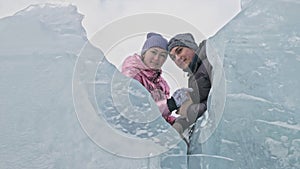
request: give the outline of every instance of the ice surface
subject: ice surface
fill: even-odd
[[[299,130],[300,114],[300,79],[298,73],[300,69],[300,23],[298,18],[300,7],[300,2],[296,0],[276,0],[272,1],[266,0],[247,0],[242,3],[243,7],[241,13],[209,40],[211,46],[208,55],[213,56],[209,53],[218,53],[225,77],[225,94],[219,92],[211,94],[210,111],[211,116],[208,121],[206,126],[202,128],[197,124],[197,132],[194,133],[193,140],[192,154],[202,153],[201,157],[191,160],[201,160],[201,167],[206,168],[241,168],[245,169],[262,168],[272,168],[293,169],[300,168],[300,147],[299,142],[300,134]],[[214,111],[223,105],[222,100],[216,103],[214,97],[225,96],[225,105],[221,120],[211,136],[207,138],[200,134],[209,132],[221,115],[216,116],[219,112]],[[214,81],[214,86],[223,86],[223,80]],[[213,155],[226,158],[221,160],[211,157]],[[208,139],[200,146],[195,146],[204,140]],[[215,71],[222,72],[219,67],[215,67]],[[210,59],[215,62],[215,58]],[[214,87],[214,91],[219,90]]]
[[[148,93],[136,82],[121,75],[113,65],[108,62],[101,51],[90,44],[87,40],[85,32],[81,24],[82,17],[74,6],[68,5],[61,6],[48,4],[31,6],[13,16],[0,19],[0,128],[0,168],[108,168],[122,168],[126,169],[141,168],[155,168],[226,169],[230,168],[293,169],[300,169],[300,126],[299,122],[300,98],[300,79],[297,74],[300,70],[300,23],[298,17],[300,6],[299,0],[245,0],[240,14],[209,40],[208,53],[209,59],[214,67],[213,87],[209,97],[209,115],[205,123],[199,119],[191,139],[190,156],[185,155],[186,147],[177,134],[160,116],[157,108]]]
[[[44,4],[42,5],[33,5],[17,13],[13,16],[0,19],[0,37],[1,41],[0,52],[1,63],[0,72],[1,79],[0,88],[0,127],[3,129],[0,134],[0,168],[31,168],[108,168],[123,168],[127,169],[138,168],[171,168],[174,160],[180,164],[180,168],[188,165],[185,157],[181,158],[186,152],[186,145],[179,137],[174,129],[161,118],[159,111],[151,97],[142,86],[121,75],[114,66],[107,61],[100,50],[92,46],[87,40],[85,32],[81,25],[82,15],[78,13],[76,7],[69,5],[58,5]],[[123,89],[121,83],[128,81],[127,89]],[[124,104],[124,99],[132,104],[133,108],[128,104]],[[141,109],[133,109],[138,106]]]

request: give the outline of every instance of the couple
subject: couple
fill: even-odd
[[[199,46],[195,42],[193,36],[189,33],[179,34],[171,38],[169,42],[159,34],[155,33],[149,33],[141,51],[141,55],[135,54],[126,58],[122,66],[122,73],[127,76],[135,79],[141,83],[150,93],[160,110],[164,119],[173,126],[182,137],[183,132],[201,116],[203,115],[207,108],[207,100],[211,85],[210,75],[211,73],[212,67],[208,61],[206,54],[206,40],[202,41]],[[161,75],[162,71],[161,69],[167,58],[169,54],[170,57],[179,68],[188,73],[189,78],[188,81],[188,88],[177,89],[170,98],[170,89],[167,83]],[[178,117],[171,116],[171,112],[175,110],[179,111],[180,116]]]

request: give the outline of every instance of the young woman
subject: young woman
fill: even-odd
[[[167,47],[168,41],[163,37],[159,34],[155,33],[148,33],[146,41],[145,41],[140,55],[136,53],[131,56],[127,57],[123,63],[122,68],[122,73],[127,76],[135,79],[141,83],[151,94],[152,97],[156,103],[160,110],[165,120],[171,124],[173,124],[175,120],[175,117],[170,115],[171,113],[168,107],[167,101],[169,97],[170,93],[170,89],[167,83],[162,76],[161,77],[162,72],[161,68],[165,62],[168,56]]]

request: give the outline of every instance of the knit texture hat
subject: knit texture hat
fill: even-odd
[[[149,48],[154,47],[159,47],[163,49],[167,50],[167,47],[168,41],[163,37],[159,34],[151,32],[147,34],[147,38],[143,46],[141,54],[143,55]]]
[[[194,50],[195,52],[198,48],[198,47],[196,43],[195,42],[193,35],[189,33],[185,33],[181,34],[178,34],[172,38],[170,40],[168,44],[168,51],[170,52],[173,48],[178,46],[187,47]]]

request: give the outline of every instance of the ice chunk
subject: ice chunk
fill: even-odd
[[[90,44],[87,40],[84,29],[81,25],[82,15],[77,12],[76,7],[69,5],[33,5],[19,12],[13,16],[0,19],[0,57],[1,61],[0,74],[0,125],[1,129],[0,138],[0,168],[116,168],[116,163],[126,169],[139,168],[161,168],[161,161],[172,162],[175,157],[169,160],[167,155],[184,155],[186,151],[185,143],[180,139],[175,130],[162,119],[158,109],[149,95],[142,86],[121,75],[114,66],[107,61],[101,51]],[[186,157],[175,160],[183,166],[187,166]],[[128,81],[128,90],[123,89],[121,83]],[[133,108],[124,103],[129,100],[133,104]],[[113,103],[113,99],[121,99],[117,102]],[[112,94],[110,89],[114,89]],[[141,116],[137,116],[139,112]]]
[[[209,57],[216,52],[220,59],[222,67],[214,66],[215,72],[224,71],[225,80],[214,82],[212,92],[210,96],[209,111],[210,115],[206,126],[201,127],[200,122],[196,125],[198,130],[193,134],[191,152],[193,154],[200,154],[215,155],[231,159],[231,162],[224,163],[219,160],[203,159],[198,166],[209,166],[209,168],[277,168],[288,169],[300,168],[299,153],[299,144],[294,144],[299,138],[300,104],[300,80],[297,75],[300,70],[299,54],[300,50],[300,23],[298,17],[300,3],[296,0],[277,0],[273,1],[263,0],[241,1],[244,6],[242,11],[213,37],[208,40],[213,49],[208,50]],[[223,112],[218,112],[223,103],[218,101],[218,97],[226,95],[223,115],[215,130],[206,141],[199,146],[204,137],[203,133],[208,133],[219,119],[215,115]],[[225,83],[225,91],[218,91],[217,86],[222,86],[221,83]]]

